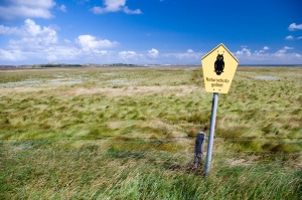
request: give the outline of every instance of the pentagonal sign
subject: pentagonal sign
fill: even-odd
[[[228,93],[230,87],[235,73],[239,63],[237,58],[221,43],[216,47],[208,53],[201,58],[201,61],[203,73],[205,88],[206,92],[217,93],[224,93],[224,94]]]

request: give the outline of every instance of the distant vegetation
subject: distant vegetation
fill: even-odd
[[[228,95],[220,95],[211,172],[207,178],[202,176],[203,169],[197,170],[192,169],[194,142],[197,131],[208,132],[210,118],[212,94],[204,92],[202,71],[200,67],[128,67],[124,66],[95,68],[78,66],[61,69],[51,65],[52,70],[4,70],[0,72],[0,169],[0,199],[287,199],[298,200],[302,195],[302,96],[301,89],[302,67],[239,67]]]
[[[69,65],[65,64],[43,64],[39,66],[43,68],[45,67],[50,68],[65,67],[82,67],[82,65],[78,64],[67,64]]]

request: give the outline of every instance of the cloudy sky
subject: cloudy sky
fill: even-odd
[[[121,63],[144,64],[187,64],[200,65],[200,58],[222,42],[238,59],[240,65],[251,64],[302,64],[302,0],[180,0],[25,0],[0,0],[0,64],[16,64],[63,63],[78,64],[93,63],[100,64]]]

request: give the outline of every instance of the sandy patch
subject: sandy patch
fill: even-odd
[[[275,76],[255,76],[252,78],[257,79],[270,81],[271,79],[272,81],[275,80],[280,80],[280,78]]]
[[[0,94],[4,95],[7,94],[13,93],[28,92],[36,92],[43,91],[47,89],[51,89],[52,88],[48,88],[32,87],[17,87],[13,88],[0,88]]]
[[[53,89],[59,87],[63,85],[67,85],[78,84],[82,82],[82,79],[53,79],[51,80],[46,81],[36,80],[29,80],[17,82],[12,82],[0,84],[0,94],[18,93],[23,92],[36,92],[48,90]]]

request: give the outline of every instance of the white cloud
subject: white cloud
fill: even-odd
[[[152,48],[152,49],[148,51],[148,56],[152,58],[157,58],[159,54],[159,51],[156,49]]]
[[[187,53],[193,53],[195,52],[191,49],[189,49],[188,48]]]
[[[142,13],[140,9],[130,10],[132,9],[129,9],[126,5],[123,9],[123,11],[127,14],[141,14]]]
[[[127,14],[140,14],[142,13],[140,9],[137,9],[133,10],[129,9],[126,5],[126,0],[104,0],[104,7],[102,7],[96,6],[91,9],[94,14],[102,14],[110,12],[117,12],[122,11]]]
[[[57,34],[55,30],[53,28],[49,27],[40,27],[42,26],[36,24],[33,20],[29,19],[26,19],[23,26],[19,27],[8,27],[1,25],[0,28],[0,34],[21,36],[20,37],[22,38],[18,40],[10,40],[8,45],[14,48],[22,49],[26,48],[26,49],[30,48],[32,49],[38,46],[42,46],[56,43],[58,39],[57,38]]]
[[[65,5],[63,4],[57,8],[63,12],[67,12],[67,9]]]
[[[34,56],[41,56],[48,61],[54,62],[55,61],[68,60],[72,60],[76,59],[81,56],[82,53],[78,48],[66,46],[56,45],[54,45],[43,50],[35,55],[31,55]]]
[[[158,49],[153,48],[149,50],[144,54],[138,53],[134,51],[125,51],[119,52],[119,56],[117,56],[123,60],[121,62],[129,63],[150,64],[158,64],[162,63],[169,64],[197,64],[201,61],[200,60],[201,53],[195,53],[192,49],[188,49],[186,52],[178,53],[159,53]]]
[[[0,60],[5,61],[9,61],[13,62],[25,60],[26,58],[20,50],[8,50],[0,49]]]
[[[288,36],[284,39],[289,40],[293,40],[297,39],[298,40],[302,39],[302,36],[295,37],[291,35]]]
[[[269,47],[268,46],[264,46],[261,50],[257,50],[253,53],[260,55],[259,54],[265,53],[265,51],[269,50]],[[249,53],[251,53],[250,51]]]
[[[80,60],[84,58],[90,59],[91,58],[95,58],[100,55],[103,55],[107,53],[107,51],[102,49],[103,48],[113,47],[117,45],[117,42],[112,42],[109,40],[102,40],[90,35],[81,35],[77,38],[75,43],[65,38],[60,45],[56,31],[51,27],[42,27],[34,22],[32,19],[26,19],[23,26],[17,27],[7,27],[0,24],[0,34],[17,37],[16,39],[12,39],[8,40],[7,46],[3,48],[0,48],[0,61],[11,61],[15,62],[20,61],[33,60],[37,61],[41,60],[46,61],[50,61],[78,59]]]
[[[64,39],[64,42],[67,44],[71,44],[71,41],[67,39]]]
[[[36,1],[28,0],[27,1],[23,0],[8,0],[4,1],[6,2],[5,4],[0,6],[0,20],[8,21],[12,21],[19,18],[50,18],[54,16],[50,13],[50,9],[57,4],[52,0],[40,0]]]
[[[302,24],[299,24],[293,23],[289,25],[288,29],[291,31],[298,30],[302,30]]]
[[[57,46],[58,40],[57,32],[51,27],[46,26],[42,27],[30,19],[26,19],[23,26],[17,27],[8,27],[1,25],[0,28],[0,34],[11,36],[14,36],[14,39],[8,40],[7,46],[0,50],[1,53],[0,60],[5,61],[21,61],[29,59],[47,59],[51,55],[66,56],[65,54],[59,51],[57,51],[61,48]]]
[[[119,58],[120,57],[123,59],[133,58],[138,54],[134,51],[122,51],[117,54],[119,54]]]
[[[1,39],[0,54],[0,64],[29,64],[53,62],[78,63],[117,63],[119,62],[137,64],[190,64],[199,65],[203,53],[193,51],[193,49],[188,49],[183,52],[160,52],[155,48],[147,49],[140,52],[132,50],[122,50],[118,51],[113,47],[117,47],[120,43],[107,39],[101,39],[96,36],[90,35],[80,35],[75,38],[65,38],[59,39],[58,34],[55,27],[51,26],[41,26],[31,19],[26,19],[23,25],[16,27],[0,25],[0,35]],[[253,50],[247,46],[243,46],[233,54],[240,60],[240,64],[302,64],[302,54],[295,52],[293,47],[289,46],[285,46],[277,50],[267,46],[264,46],[258,50]]]
[[[251,56],[251,53],[252,55],[250,48],[249,50],[246,46],[242,46],[242,49],[235,52],[235,55],[240,57],[241,56]]]
[[[189,63],[194,63],[194,61],[200,62],[197,60],[200,60],[201,56],[201,53],[199,52],[197,53],[192,50],[193,49],[189,49],[185,52],[169,53],[164,54],[163,57],[170,58],[172,60],[185,61],[185,60]]]
[[[114,12],[118,11],[123,7],[125,6],[126,0],[104,0],[105,8],[110,12]]]
[[[16,34],[15,35],[19,34],[19,30],[18,29],[13,27],[14,28],[3,26],[4,25],[0,25],[0,34],[8,35],[12,35]]]
[[[79,35],[76,41],[81,47],[84,51],[88,51],[95,50],[102,48],[106,48],[113,47],[117,46],[119,44],[116,42],[111,42],[111,41],[106,39],[104,40],[99,39],[91,35]]]
[[[299,57],[298,58],[302,55],[295,53],[288,53],[288,50],[292,50],[293,49],[292,47],[284,46],[284,47],[273,54],[273,56],[279,59],[289,60],[295,57]]]
[[[288,50],[292,50],[294,48],[286,46],[276,52],[276,54],[285,54]]]
[[[285,46],[283,48],[279,49],[274,52],[268,52],[268,50],[272,51],[271,48],[266,47],[266,46],[259,50],[255,50],[253,51],[247,47],[242,45],[241,50],[236,51],[234,54],[240,61],[240,64],[301,64],[302,62],[302,54],[297,53],[289,51],[294,49],[293,47]]]
[[[90,10],[95,14],[101,14],[106,13],[105,9],[101,7],[97,6],[94,7]]]
[[[288,40],[293,40],[295,38],[291,35],[288,35],[288,37],[287,35],[285,39]]]
[[[122,52],[118,52],[118,56],[112,57],[108,61],[112,63],[115,62],[119,62],[132,64],[139,63],[146,63],[149,61],[146,58],[146,56],[144,54],[138,53],[134,51],[120,51]]]

